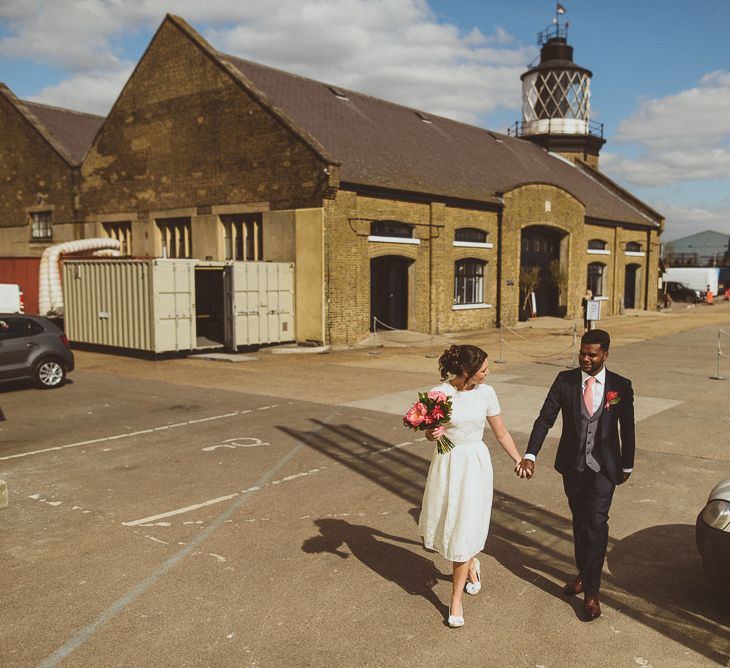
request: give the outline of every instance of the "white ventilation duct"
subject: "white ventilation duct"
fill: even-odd
[[[61,243],[47,248],[42,255],[39,273],[39,311],[41,315],[62,315],[64,307],[59,264],[59,255],[87,251],[99,251],[107,249],[119,251],[120,244],[118,240],[110,238],[92,238]]]

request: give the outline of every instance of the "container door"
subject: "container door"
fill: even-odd
[[[191,350],[195,347],[196,338],[195,323],[195,266],[193,262],[182,260],[157,260],[154,264],[154,280],[153,284],[154,298],[155,341],[154,346],[155,352],[165,352]]]
[[[231,265],[226,288],[232,307],[229,311],[232,315],[226,331],[236,346],[257,345],[294,340],[294,265],[289,263],[249,262],[236,262]]]

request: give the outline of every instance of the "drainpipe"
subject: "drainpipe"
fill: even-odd
[[[497,254],[497,278],[496,307],[496,326],[501,329],[502,316],[502,261],[503,249],[502,245],[503,223],[503,208],[498,209],[497,222],[498,228],[497,243],[498,247]]]
[[[651,242],[651,230],[647,228],[646,237],[646,259],[645,266],[645,287],[644,310],[648,310],[649,306],[648,299],[650,282],[650,271],[651,263],[650,265]]]

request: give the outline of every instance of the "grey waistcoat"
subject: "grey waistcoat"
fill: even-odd
[[[581,448],[575,466],[576,470],[583,472],[586,466],[592,470],[598,472],[601,468],[599,463],[593,455],[594,446],[597,445],[596,440],[599,424],[599,420],[604,408],[604,402],[602,401],[598,408],[591,417],[581,396],[580,404],[581,408]]]

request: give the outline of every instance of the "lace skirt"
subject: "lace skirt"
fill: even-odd
[[[434,452],[426,481],[419,524],[419,532],[427,549],[436,551],[450,561],[464,562],[479,553],[484,547],[489,530],[493,493],[493,471],[489,451],[483,441],[456,443],[453,450],[443,455]]]

